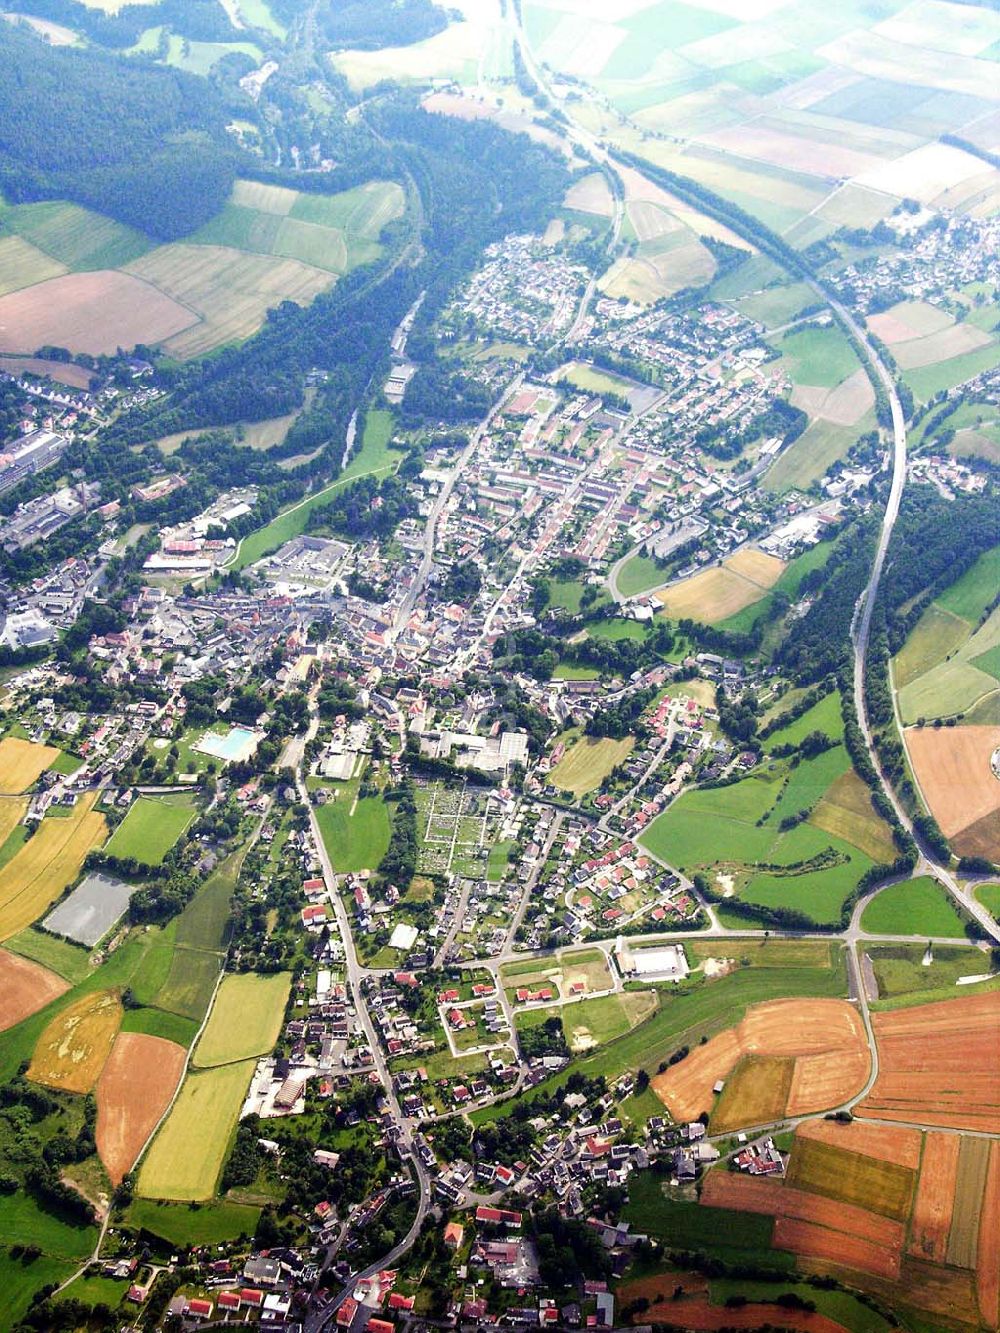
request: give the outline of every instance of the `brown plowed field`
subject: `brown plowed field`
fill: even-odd
[[[804,1333],[845,1333],[844,1327],[821,1313],[792,1310],[770,1303],[754,1303],[735,1309],[710,1304],[704,1296],[675,1302],[669,1301],[654,1305],[643,1313],[634,1316],[635,1322],[661,1324],[693,1330],[741,1329],[756,1330],[765,1327],[800,1330]]]
[[[0,1031],[5,1031],[41,1009],[70,988],[65,980],[38,964],[0,949]]]
[[[820,1065],[811,1063],[795,1093],[795,1072],[791,1086],[801,1114],[835,1105],[859,1091],[867,1074],[867,1045],[863,1026],[855,1009],[846,1001],[834,999],[781,999],[751,1006],[740,1023],[693,1050],[685,1059],[651,1081],[655,1092],[677,1120],[691,1120],[712,1107],[714,1082],[727,1077],[743,1056],[797,1057],[817,1056],[829,1064],[832,1072],[820,1074]],[[808,1104],[809,1083],[824,1090],[828,1099]],[[734,1129],[739,1124],[752,1124],[752,1120],[739,1120],[734,1106],[726,1120]],[[864,1069],[859,1078],[856,1054],[861,1050],[865,1057]]]
[[[904,1230],[902,1224],[870,1212],[866,1209],[794,1188],[778,1181],[713,1170],[706,1176],[700,1200],[704,1205],[806,1221],[899,1252],[903,1246]]]
[[[874,1125],[855,1120],[847,1123],[820,1119],[803,1123],[796,1131],[798,1138],[815,1140],[845,1149],[845,1150],[915,1170],[919,1167],[921,1158],[921,1134],[919,1130],[901,1127]]]
[[[960,1145],[955,1186],[953,1209],[945,1260],[949,1266],[973,1270],[977,1265],[978,1239],[990,1158],[990,1143],[987,1139],[963,1136]]]
[[[942,1317],[941,1329],[956,1329],[960,1323],[976,1326],[978,1322],[974,1276],[967,1271],[952,1269],[904,1256],[898,1281],[888,1281],[870,1274],[864,1282],[864,1288],[894,1307],[901,1303]],[[804,1258],[797,1266],[804,1272],[829,1275],[829,1265]],[[924,1327],[939,1327],[929,1321]]]
[[[988,845],[979,854],[994,859],[1000,856],[1000,785],[991,771],[990,756],[1000,742],[1000,728],[988,726],[961,726],[944,728],[907,728],[905,734],[906,746],[923,794],[946,837],[955,839],[957,849],[962,838],[962,831],[973,827],[992,817],[993,836],[985,838]],[[977,837],[982,840],[982,829]]]
[[[158,289],[132,275],[114,270],[65,274],[0,297],[0,349],[21,353],[47,344],[65,347],[73,352],[114,353],[118,347],[131,348],[137,343],[154,344],[196,323],[199,316]]]
[[[775,1248],[784,1249],[801,1256],[825,1261],[858,1271],[893,1280],[897,1279],[900,1271],[900,1250],[891,1250],[863,1238],[830,1230],[825,1227],[794,1219],[780,1217],[776,1220],[772,1244]]]
[[[117,1186],[134,1164],[147,1139],[173,1096],[183,1071],[185,1050],[176,1043],[150,1035],[135,1033],[119,1033],[98,1082],[96,1092],[98,1110],[96,1133],[98,1153],[113,1184]]]
[[[996,1328],[1000,1322],[1000,1143],[992,1142],[990,1160],[983,1202],[979,1234],[976,1276],[977,1294],[981,1316],[989,1328]]]
[[[937,1133],[927,1133],[917,1192],[912,1217],[909,1252],[918,1257],[938,1263],[945,1263],[949,1231],[951,1225],[960,1142],[959,1136]]]
[[[872,1015],[879,1054],[879,1075],[869,1095],[857,1109],[857,1114],[919,1123],[1000,1132],[1000,1066],[996,1054],[1000,1041],[1000,991]]]

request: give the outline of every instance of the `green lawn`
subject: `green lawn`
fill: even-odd
[[[665,1184],[664,1178],[648,1170],[632,1173],[629,1179],[629,1202],[622,1215],[636,1231],[662,1241],[679,1250],[696,1250],[716,1257],[758,1262],[774,1268],[794,1266],[792,1257],[770,1249],[774,1220],[768,1216],[707,1207],[680,1197],[673,1187]],[[664,1279],[665,1291],[672,1291],[669,1276]]]
[[[49,771],[66,776],[73,774],[81,767],[84,761],[80,756],[63,750],[49,767]]]
[[[767,750],[772,750],[777,746],[789,744],[798,745],[806,735],[818,730],[832,739],[839,739],[843,734],[843,724],[841,712],[841,703],[839,691],[835,690],[823,698],[798,719],[775,731],[768,737],[766,744]]]
[[[5,942],[4,948],[41,964],[74,984],[78,983],[90,972],[89,955],[85,948],[29,926],[29,928]]]
[[[786,361],[787,368],[794,382],[799,384],[831,388],[839,384],[859,368],[859,362],[849,342],[837,326],[832,325],[825,327],[806,327],[789,331],[776,344]]]
[[[198,1022],[193,1018],[187,1017],[151,1007],[142,1007],[126,1010],[121,1025],[121,1031],[141,1033],[166,1039],[186,1048],[190,1046],[198,1029]]]
[[[919,878],[890,886],[876,894],[865,909],[861,922],[862,929],[871,934],[964,938],[965,932],[963,920],[945,891],[930,876]]]
[[[515,844],[511,841],[494,842],[490,848],[487,864],[486,879],[494,883],[499,882],[504,878],[510,854]]]
[[[962,977],[987,975],[991,969],[990,956],[973,947],[934,946],[932,963],[925,966],[923,960],[925,951],[923,945],[874,945],[866,949],[872,961],[879,990],[879,1007],[890,1008],[942,999],[951,999],[1000,988],[999,979],[957,989],[956,983]]]
[[[637,553],[630,558],[620,569],[617,582],[619,591],[624,597],[636,596],[661,585],[668,576],[657,564],[655,560]]]
[[[985,608],[996,595],[1000,582],[1000,544],[986,552],[954,583],[935,599],[937,605],[975,626]]]
[[[710,1296],[713,1303],[722,1305],[731,1295],[745,1296],[749,1301],[773,1303],[781,1294],[793,1293],[805,1301],[813,1302],[820,1313],[840,1325],[850,1333],[886,1333],[897,1326],[860,1299],[846,1291],[834,1290],[827,1291],[803,1282],[788,1281],[777,1283],[741,1278],[714,1278],[710,1284]]]
[[[389,810],[381,797],[366,797],[359,800],[352,815],[351,811],[357,786],[357,781],[340,785],[337,799],[316,807],[316,815],[323,841],[335,871],[342,875],[364,869],[375,869],[387,851],[391,833]]]
[[[1000,921],[1000,884],[987,884],[975,889],[975,895],[978,901],[996,918]]]
[[[98,1276],[86,1275],[75,1280],[62,1294],[61,1299],[76,1300],[90,1306],[105,1304],[114,1309],[120,1304],[130,1284],[127,1280],[119,1280]]]
[[[78,1259],[54,1257],[44,1254],[33,1260],[12,1257],[7,1249],[0,1248],[0,1290],[3,1294],[0,1300],[0,1333],[5,1333],[21,1324],[22,1318],[37,1291],[43,1287],[56,1285],[67,1278],[78,1265]]]
[[[111,855],[123,858],[130,858],[149,866],[160,865],[195,817],[196,806],[190,793],[176,796],[140,797],[130,807],[124,819],[115,830],[105,849]]]
[[[242,1235],[253,1236],[262,1209],[219,1200],[204,1204],[170,1203],[137,1198],[131,1204],[126,1215],[127,1226],[136,1230],[145,1230],[173,1245],[182,1246],[214,1245],[237,1239]]]
[[[393,413],[374,409],[367,414],[361,446],[339,477],[327,486],[279,514],[269,523],[244,538],[230,567],[241,570],[305,531],[310,512],[352,481],[369,474],[384,475],[395,470],[402,458],[402,454],[387,447],[393,428]]]

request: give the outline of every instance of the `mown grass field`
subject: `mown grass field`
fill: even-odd
[[[873,815],[842,808],[843,817],[830,821],[820,809],[815,825],[810,817],[788,830],[781,830],[780,823],[835,797],[851,769],[845,749],[839,744],[789,769],[786,761],[773,761],[767,768],[734,784],[718,788],[686,792],[650,825],[639,841],[656,855],[685,871],[723,867],[739,881],[737,892],[745,901],[767,907],[793,907],[823,925],[838,919],[843,901],[873,860],[863,847],[844,839],[853,834],[864,845],[882,823]],[[831,849],[836,856],[826,864],[801,866]]]
[[[35,833],[0,871],[0,940],[6,940],[34,923],[76,878],[88,853],[103,842],[106,834],[106,823],[103,816],[93,811],[98,793],[92,792],[80,797],[67,818],[44,818]]]
[[[628,560],[619,571],[617,582],[619,592],[625,597],[633,597],[648,591],[664,582],[665,575],[653,559],[637,553]]]
[[[818,731],[832,739],[839,739],[843,733],[840,692],[835,690],[825,696],[816,704],[796,720],[790,722],[771,733],[766,742],[766,748],[771,751],[777,746],[790,744],[797,745],[810,733]]]
[[[189,1074],[171,1111],[139,1168],[137,1192],[143,1199],[206,1200],[214,1193],[230,1139],[253,1072],[254,1060],[247,1060]]]
[[[126,1223],[132,1230],[145,1230],[173,1245],[183,1246],[216,1245],[254,1234],[261,1212],[259,1208],[242,1205],[225,1200],[215,1200],[192,1208],[188,1205],[137,1198],[130,1204],[126,1216]]]
[[[735,1262],[756,1262],[768,1268],[794,1267],[792,1257],[770,1249],[774,1223],[770,1217],[731,1210],[702,1208],[698,1203],[681,1197],[666,1184],[664,1178],[649,1171],[634,1172],[629,1181],[629,1201],[622,1214],[638,1234],[644,1234],[670,1245],[681,1241],[680,1248],[687,1247]],[[664,1288],[668,1295],[673,1289],[669,1275],[664,1278]]]
[[[866,950],[872,961],[879,992],[878,1008],[904,1007],[939,999],[949,999],[997,988],[1000,983],[993,981],[956,988],[959,978],[986,975],[990,970],[989,959],[976,949],[953,946],[934,946],[932,963],[924,966],[925,945],[872,945]]]
[[[208,1068],[245,1060],[250,1057],[263,1055],[273,1048],[280,1031],[292,977],[288,972],[266,976],[252,973],[226,975],[220,986],[206,1026],[193,1055],[193,1063],[196,1068]]]
[[[890,886],[876,894],[866,908],[861,919],[862,929],[870,934],[965,938],[964,923],[945,891],[930,877],[921,878]]]
[[[610,738],[581,737],[566,752],[548,776],[549,785],[570,793],[577,799],[599,787],[602,781],[627,758],[635,743],[633,736],[617,741]]]
[[[162,864],[164,857],[176,843],[194,818],[197,809],[191,795],[183,794],[176,796],[140,797],[132,803],[124,819],[115,830],[105,849],[106,853],[123,858],[132,858],[145,865],[154,866]]]
[[[391,834],[390,811],[381,797],[365,797],[354,803],[358,781],[353,780],[337,789],[337,799],[316,807],[316,816],[323,842],[335,870],[340,875],[364,869],[376,869],[387,851]]]

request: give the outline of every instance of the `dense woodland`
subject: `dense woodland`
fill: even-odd
[[[158,238],[170,241],[190,232],[218,213],[229,197],[235,175],[235,152],[225,128],[229,116],[218,92],[205,79],[135,59],[127,61],[90,50],[54,48],[14,26],[4,23],[0,29],[0,191],[10,203],[61,197],[88,206]]]
[[[160,0],[155,4],[127,4],[113,14],[76,0],[18,0],[18,12],[58,23],[82,33],[90,40],[106,48],[121,49],[135,45],[146,29],[155,26],[165,26],[188,39],[204,41],[234,41],[239,37],[218,0]]]
[[[405,46],[425,39],[443,30],[447,24],[447,12],[430,0],[322,0],[316,9],[315,21],[324,41],[331,46],[373,50],[388,46]],[[273,0],[272,9],[289,25],[302,15],[301,0]]]

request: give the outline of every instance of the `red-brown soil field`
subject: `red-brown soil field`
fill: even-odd
[[[772,1179],[757,1178],[714,1170],[706,1176],[700,1200],[704,1205],[806,1221],[899,1252],[903,1245],[904,1227],[900,1223],[857,1206],[801,1190]]]
[[[869,1124],[855,1120],[849,1123],[820,1119],[806,1122],[797,1128],[797,1138],[815,1140],[882,1161],[888,1162],[914,1170],[921,1164],[921,1131],[900,1126],[886,1126]]]
[[[779,1217],[775,1223],[772,1243],[775,1248],[788,1250],[797,1255],[826,1262],[892,1280],[898,1278],[901,1262],[899,1249],[889,1249],[860,1236],[854,1236],[796,1219]]]
[[[68,990],[69,986],[65,980],[37,963],[20,957],[5,950],[0,950],[0,1031],[5,1031],[41,1009]]]
[[[879,1073],[871,1092],[856,1109],[858,1115],[1000,1133],[1000,1012],[1000,992],[992,992],[872,1015],[879,1055]]]
[[[909,1251],[917,1257],[939,1263],[945,1262],[953,1209],[961,1139],[956,1135],[928,1132],[926,1140],[916,1196],[912,1215]]]
[[[96,1136],[98,1152],[113,1184],[117,1185],[133,1166],[149,1135],[167,1107],[178,1085],[184,1065],[185,1050],[175,1043],[158,1037],[136,1033],[119,1033],[96,1087],[98,1109]]]
[[[991,753],[1000,745],[1000,726],[929,728],[908,728],[905,734],[906,746],[922,792],[936,820],[959,854],[984,856],[992,860],[1000,859],[1000,784],[993,775],[990,764]]]

